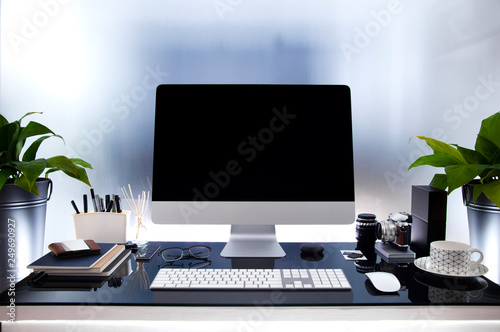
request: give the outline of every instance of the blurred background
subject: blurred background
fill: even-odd
[[[430,152],[429,148],[411,136],[425,135],[472,148],[482,119],[500,110],[500,2],[493,0],[352,1],[258,0],[105,0],[2,0],[0,10],[0,113],[12,121],[31,111],[44,111],[43,115],[34,115],[29,118],[42,123],[64,138],[64,142],[55,138],[43,144],[38,156],[48,157],[59,154],[82,158],[93,165],[88,177],[99,194],[120,193],[120,187],[130,184],[136,193],[151,189],[155,87],[162,83],[262,83],[345,84],[350,86],[352,95],[357,213],[369,212],[384,220],[393,211],[410,211],[411,185],[428,184],[437,169],[421,167],[408,172],[408,166],[420,156]],[[88,187],[65,176],[53,174],[54,192],[48,206],[45,243],[74,238],[71,199],[81,202],[82,194],[90,192]],[[148,237],[160,240],[227,241],[230,226],[154,225],[148,224]],[[279,241],[355,241],[353,224],[345,226],[277,226]],[[448,196],[447,239],[468,242],[467,218],[460,191]]]

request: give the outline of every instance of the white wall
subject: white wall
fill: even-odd
[[[347,84],[352,88],[357,212],[374,212],[380,219],[395,211],[410,211],[411,184],[428,184],[435,170],[423,168],[408,172],[407,168],[412,161],[429,150],[410,137],[417,135],[428,135],[472,148],[481,120],[497,111],[500,100],[500,22],[498,18],[500,2],[492,0],[414,1],[343,1],[193,0],[189,1],[147,0],[98,1],[94,0],[1,0],[0,112],[11,121],[29,111],[44,111],[35,118],[65,138],[65,145],[56,139],[42,149],[40,156],[63,154],[82,157],[95,167],[89,174],[94,188],[101,193],[119,193],[119,187],[130,183],[135,190],[149,189],[152,165],[154,87],[160,83],[300,83]],[[79,200],[88,187],[62,176],[54,176],[55,191],[48,208],[46,243],[73,237],[71,199]],[[332,240],[354,241],[354,225],[325,227],[278,227],[279,237],[282,241]],[[177,239],[226,240],[228,227],[150,226],[151,239]],[[466,218],[460,195],[457,191],[449,197],[448,239],[468,241]]]

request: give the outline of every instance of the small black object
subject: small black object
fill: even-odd
[[[114,200],[110,200],[107,205],[106,210],[106,212],[111,212],[113,208],[114,204]]]
[[[377,222],[375,214],[367,213],[360,213],[356,221],[356,229],[357,249],[364,249],[373,248],[376,241],[376,234]]]
[[[411,249],[416,252],[419,256],[428,256],[430,251],[430,243],[434,241],[444,240],[446,236],[446,222],[447,200],[447,192],[430,186],[420,186],[412,185],[411,207],[411,211],[413,218],[413,228],[411,236]]]
[[[133,253],[137,252],[138,248],[137,244],[129,242],[130,243],[126,243],[125,246],[126,249],[130,249],[132,252]]]
[[[324,257],[324,249],[323,245],[322,245],[318,243],[305,243],[300,246],[301,253],[300,256],[303,259],[307,261],[321,261]]]
[[[123,278],[121,277],[113,277],[109,280],[108,281],[108,286],[114,288],[118,288],[122,286],[123,282]]]
[[[312,255],[318,255],[323,254],[324,249],[323,245],[322,245],[318,243],[305,243],[300,246],[300,249],[303,254]]]
[[[121,199],[119,195],[115,195],[115,199],[116,211],[117,213],[121,213],[122,212],[121,205]]]
[[[353,259],[361,258],[365,255],[362,254],[354,253],[349,253],[347,256],[348,258]]]
[[[76,204],[74,200],[72,200],[71,203],[76,213],[77,214],[79,214],[80,213]]]
[[[84,209],[84,213],[87,213],[88,211],[88,199],[86,194],[84,194],[83,197],[83,203]]]

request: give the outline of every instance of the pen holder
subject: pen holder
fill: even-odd
[[[91,212],[87,213],[73,214],[73,218],[75,233],[77,239],[91,239],[98,243],[127,243],[126,234],[127,226],[130,221],[130,211],[123,211],[119,213],[105,212]]]

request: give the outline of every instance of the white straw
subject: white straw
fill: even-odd
[[[138,228],[136,238],[139,230],[142,224],[142,219],[147,210],[148,203],[150,195],[149,191],[146,193],[144,190],[139,196],[138,194],[137,203],[133,198],[133,193],[130,184],[128,184],[129,193],[126,188],[122,186],[121,190],[127,203],[132,211],[137,217]]]

